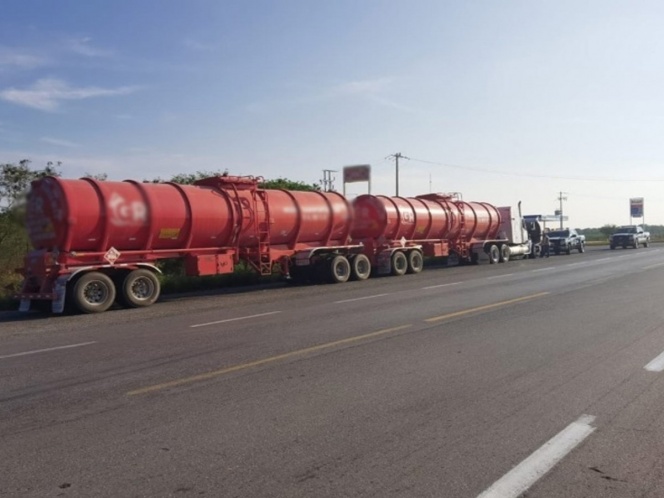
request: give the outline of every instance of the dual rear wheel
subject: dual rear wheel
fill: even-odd
[[[148,306],[154,303],[160,295],[160,282],[152,271],[144,269],[137,269],[127,273],[119,274],[114,280],[103,272],[94,271],[85,273],[71,283],[69,300],[76,309],[84,313],[96,313],[105,311],[110,308],[117,299],[125,307],[135,308]]]

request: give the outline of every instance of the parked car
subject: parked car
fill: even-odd
[[[548,232],[550,251],[557,255],[563,253],[570,255],[572,250],[578,250],[579,254],[585,252],[585,236],[580,234],[574,229],[567,228]]]
[[[619,246],[623,248],[632,247],[636,249],[643,245],[644,247],[648,247],[650,243],[650,232],[644,231],[643,226],[633,225],[619,226],[609,238],[610,249],[614,249]]]

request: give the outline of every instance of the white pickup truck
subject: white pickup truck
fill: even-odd
[[[644,231],[643,227],[636,225],[629,225],[627,226],[622,226],[617,228],[609,238],[610,249],[614,249],[619,246],[623,248],[632,247],[636,249],[643,245],[644,247],[648,247],[650,243],[650,232]]]

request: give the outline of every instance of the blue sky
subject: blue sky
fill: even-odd
[[[645,198],[645,223],[664,224],[664,6],[657,1],[418,1],[166,1],[56,1],[4,0],[0,20],[0,162],[15,162],[28,157],[37,168],[49,161],[62,161],[64,177],[106,173],[113,180],[167,178],[176,173],[227,169],[233,174],[318,182],[324,169],[341,170],[345,165],[372,164],[372,193],[395,194],[394,162],[386,157],[399,151],[411,159],[400,162],[400,194],[408,196],[433,192],[462,192],[464,199],[511,206],[522,200],[525,213],[554,214],[561,190],[567,198],[563,206],[572,226],[585,227],[629,223],[629,197]],[[366,183],[347,186],[349,195],[366,193]],[[334,186],[342,189],[340,172]]]

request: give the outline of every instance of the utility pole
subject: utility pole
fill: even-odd
[[[321,180],[323,185],[323,191],[326,192],[334,191],[334,187],[333,182],[336,179],[332,175],[332,173],[336,173],[338,171],[334,170],[324,169],[323,172],[323,179]]]
[[[561,231],[564,227],[563,226],[563,201],[567,201],[567,197],[562,196],[567,193],[565,192],[560,191],[558,199],[560,208],[559,210],[560,222],[560,227]]]
[[[405,156],[404,156],[399,152],[392,155],[388,156],[388,158],[393,158],[395,159],[396,171],[396,190],[395,188],[397,198],[399,195],[399,159],[411,159]]]

